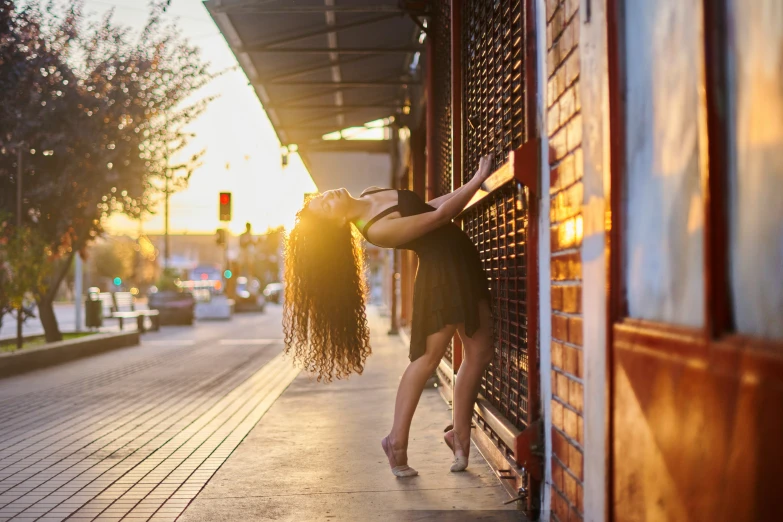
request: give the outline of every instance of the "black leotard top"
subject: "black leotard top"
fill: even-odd
[[[470,338],[479,327],[479,302],[486,299],[491,306],[491,296],[486,275],[478,251],[466,233],[455,223],[451,222],[395,248],[411,250],[418,254],[419,262],[414,288],[410,354],[411,362],[425,353],[427,336],[439,331],[449,324],[464,324],[465,332]],[[437,210],[424,202],[415,192],[397,189],[398,203],[382,211],[367,222],[360,230],[365,238],[371,226],[379,220],[398,210],[403,218]],[[363,192],[362,196],[382,191],[396,189],[381,189]]]

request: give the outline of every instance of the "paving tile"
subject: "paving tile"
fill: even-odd
[[[0,418],[9,419],[0,428],[0,518],[55,520],[118,520],[125,515],[138,519],[173,520],[203,488],[297,373],[279,357],[280,347],[223,347],[217,352],[208,342],[160,350],[148,349],[123,366],[115,364],[88,372],[75,372],[66,377],[55,373],[54,384],[35,387],[35,372],[20,382],[37,392],[4,396],[9,390],[0,379]]]

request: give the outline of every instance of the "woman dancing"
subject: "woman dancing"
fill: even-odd
[[[288,238],[286,248],[284,326],[286,352],[292,353],[297,362],[326,381],[362,372],[366,358],[371,353],[365,306],[366,293],[360,232],[368,242],[381,247],[414,250],[419,256],[419,265],[414,286],[410,363],[402,377],[397,394],[392,428],[381,444],[396,477],[410,477],[419,473],[407,464],[408,437],[413,416],[426,382],[436,369],[456,330],[464,345],[464,357],[454,389],[453,408],[453,428],[443,436],[454,455],[451,472],[467,469],[472,414],[482,374],[493,358],[493,323],[488,285],[477,250],[467,235],[452,221],[464,208],[491,173],[492,156],[481,158],[478,170],[470,181],[455,191],[425,203],[412,191],[369,187],[356,199],[344,189],[331,190],[309,199],[298,213],[296,223]]]

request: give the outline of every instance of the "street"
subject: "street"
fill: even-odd
[[[0,519],[85,520],[100,516],[102,521],[135,516],[173,521],[221,465],[298,372],[281,358],[280,307],[268,307],[265,314],[236,315],[230,322],[201,322],[193,327],[164,327],[160,332],[144,334],[141,346],[118,350],[39,371],[0,380]]]

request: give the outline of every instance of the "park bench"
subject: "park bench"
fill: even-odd
[[[99,298],[103,305],[103,316],[106,318],[114,318],[118,319],[120,330],[124,330],[124,319],[136,319],[138,330],[143,333],[146,330],[144,321],[146,317],[150,317],[152,326],[152,330],[156,331],[160,329],[159,314],[159,310],[136,310],[135,308],[133,295],[128,292],[117,292],[113,294],[106,292],[99,293]]]
[[[115,309],[120,312],[130,312],[138,314],[137,322],[139,331],[143,332],[146,330],[144,322],[144,317],[149,317],[151,322],[151,330],[156,331],[160,330],[159,314],[159,310],[139,310],[135,309],[135,299],[130,292],[116,292],[114,295]]]

